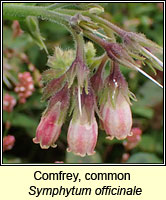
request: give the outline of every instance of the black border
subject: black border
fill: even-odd
[[[164,74],[163,75],[164,81],[163,94],[164,106],[164,110],[163,115],[164,113],[163,120],[163,163],[159,164],[151,163],[144,164],[146,163],[129,164],[123,163],[125,164],[115,164],[117,163],[111,164],[112,163],[106,164],[62,164],[58,163],[54,164],[55,163],[49,164],[4,164],[3,163],[2,159],[3,161],[2,143],[3,139],[2,137],[3,111],[2,107],[3,97],[3,92],[2,94],[3,88],[2,89],[3,83],[2,79],[3,71],[3,66],[2,68],[3,62],[3,50],[2,52],[3,46],[3,31],[2,33],[3,27],[3,3],[20,3],[20,1],[1,1],[1,141],[0,139],[1,147],[1,159],[0,166],[93,166],[91,167],[96,166],[166,166],[165,159],[165,152],[166,154],[165,145],[165,100],[165,69],[163,69]],[[164,41],[163,49],[163,53],[164,57],[163,61],[165,65],[165,62],[165,17],[165,1],[96,1],[92,3],[162,3],[164,4],[163,9],[163,28],[164,26],[163,33],[163,43]],[[90,3],[93,1],[21,1],[21,3],[31,3],[35,2],[42,3],[60,3],[64,2],[73,3],[77,2],[82,3]]]

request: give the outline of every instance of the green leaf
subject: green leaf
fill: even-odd
[[[7,157],[3,156],[3,162],[4,164],[8,164],[13,163],[11,164],[16,163],[22,163],[22,160],[20,158],[11,156]]]
[[[11,117],[10,118],[11,125],[17,127],[21,127],[26,129],[28,134],[32,137],[34,137],[35,131],[38,124],[38,121],[33,118],[31,118],[31,117],[24,114],[20,113],[13,112]],[[3,122],[7,121],[7,120],[9,116],[9,114],[5,112],[3,114]]]
[[[143,106],[138,106],[134,104],[131,108],[132,108],[132,112],[135,114],[140,115],[138,116],[144,117],[150,119],[153,117],[154,113],[153,109]]]
[[[20,113],[14,113],[12,121],[12,125],[15,126],[24,127],[31,128],[35,126],[37,126],[37,121],[36,121],[33,119],[24,114]]]
[[[138,102],[134,104],[136,105],[145,106],[154,106],[159,103],[163,100],[163,90],[156,85],[152,82],[148,80],[149,81],[146,81],[144,85],[140,88],[136,96],[137,96],[138,100]]]
[[[143,134],[141,138],[141,140],[139,144],[139,149],[140,147],[141,151],[151,152],[155,152],[163,154],[163,131],[159,132],[152,132],[151,130],[150,134],[145,134],[145,135]]]
[[[155,154],[149,153],[140,152],[135,154],[134,154],[128,159],[127,163],[162,163],[162,160],[158,158]]]

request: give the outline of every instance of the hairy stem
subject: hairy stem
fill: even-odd
[[[48,10],[44,7],[30,6],[28,6],[12,5],[14,4],[10,5],[3,5],[3,17],[6,19],[12,19],[23,20],[28,16],[35,16],[40,19],[46,20],[58,23],[67,26],[68,24],[69,19],[70,21],[70,16],[63,14],[57,13],[53,11]]]
[[[50,5],[46,8],[52,10],[54,9],[61,8],[65,7],[69,5],[69,3],[55,3]]]
[[[107,27],[109,28],[118,34],[118,35],[123,37],[125,32],[127,31],[125,31],[114,24],[110,22],[105,19],[103,19],[103,18],[96,15],[90,14],[89,11],[81,11],[65,9],[57,9],[56,11],[59,13],[64,13],[70,15],[74,15],[78,13],[78,12],[83,14],[89,17],[95,22],[99,23],[103,28]]]

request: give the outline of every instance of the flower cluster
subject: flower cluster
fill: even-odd
[[[3,152],[9,150],[11,150],[13,148],[15,141],[15,137],[12,135],[8,135],[4,137],[3,140]]]
[[[98,124],[95,116],[95,112],[98,114],[102,127],[106,132],[109,140],[115,138],[120,139],[124,139],[129,135],[131,135],[132,117],[130,107],[130,102],[129,98],[130,94],[127,83],[121,73],[117,62],[112,62],[110,73],[106,79],[104,76],[104,69],[108,59],[106,55],[102,57],[96,73],[91,75],[89,79],[89,69],[82,58],[76,55],[76,58],[72,62],[70,61],[70,66],[66,66],[66,69],[57,76],[56,59],[54,62],[52,56],[48,62],[49,66],[53,68],[43,73],[43,81],[46,85],[43,91],[43,100],[49,99],[48,106],[43,114],[40,122],[37,128],[36,137],[33,139],[34,143],[39,143],[42,149],[46,149],[51,146],[56,148],[56,142],[59,136],[60,136],[61,128],[65,120],[66,114],[69,110],[69,114],[73,113],[73,116],[69,125],[67,136],[68,147],[67,150],[81,156],[92,155],[96,152],[94,150],[97,143],[98,133]],[[89,51],[95,51],[93,45],[92,46],[88,44],[84,46],[87,53],[85,57],[89,56]],[[58,52],[62,54],[61,50],[56,50],[56,56],[58,61]],[[73,58],[71,51],[68,55]],[[90,55],[94,57],[94,52]],[[67,55],[67,51],[63,54]],[[61,63],[65,63],[64,59]],[[88,47],[91,46],[91,50]]]
[[[24,73],[19,73],[18,76],[19,83],[16,86],[14,90],[17,94],[18,93],[19,98],[19,102],[21,103],[25,103],[26,102],[26,98],[27,98],[32,95],[32,94],[34,90],[34,85],[32,77],[30,73],[28,72],[22,72]]]
[[[126,148],[132,148],[138,143],[141,134],[133,128],[131,131],[132,125],[132,115],[130,107],[131,105],[130,98],[136,100],[135,96],[129,90],[128,85],[120,70],[119,65],[120,64],[132,70],[136,70],[143,74],[161,87],[161,85],[141,69],[139,62],[149,65],[155,72],[155,68],[162,71],[163,63],[154,55],[157,53],[162,54],[162,48],[147,39],[144,35],[125,31],[110,22],[97,16],[104,10],[99,7],[95,10],[92,4],[89,8],[88,5],[79,9],[84,9],[88,12],[74,13],[69,11],[66,19],[70,30],[76,42],[76,53],[72,50],[63,51],[59,48],[55,48],[55,52],[53,56],[49,56],[47,65],[51,68],[44,72],[42,76],[44,87],[42,100],[48,100],[48,105],[37,128],[36,137],[32,140],[36,143],[39,143],[41,147],[45,149],[51,146],[54,147],[59,136],[67,114],[72,115],[67,134],[67,138],[68,146],[67,150],[81,156],[90,155],[94,154],[98,136],[98,119],[100,122],[100,128],[106,131],[107,139],[114,139],[123,140],[127,138]],[[85,44],[83,36],[87,37],[95,42],[105,50],[104,54],[99,57],[96,56],[96,50],[91,42]],[[120,44],[116,40],[116,34],[123,40]],[[105,68],[109,61],[110,73]]]
[[[3,110],[7,111],[8,112],[12,112],[13,110],[13,108],[16,104],[16,99],[12,96],[8,94],[5,94],[3,101]]]

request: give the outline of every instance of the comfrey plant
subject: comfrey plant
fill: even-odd
[[[47,64],[50,68],[44,72],[42,78],[44,86],[42,100],[48,101],[48,105],[42,116],[36,132],[36,136],[33,141],[40,144],[41,148],[48,149],[50,146],[55,147],[67,114],[72,115],[67,134],[68,150],[80,156],[90,155],[94,154],[98,135],[98,120],[100,124],[100,128],[104,129],[110,140],[114,138],[121,140],[128,138],[132,135],[132,115],[130,107],[131,105],[130,98],[136,100],[135,96],[130,91],[127,83],[120,70],[119,65],[122,65],[132,70],[136,70],[151,80],[160,87],[163,86],[155,80],[142,69],[141,64],[148,66],[156,73],[156,69],[162,71],[163,67],[162,59],[163,49],[159,46],[145,37],[143,34],[125,31],[103,18],[104,9],[100,5],[92,3],[75,3],[74,9],[67,9],[72,6],[70,3],[57,3],[46,7],[9,4],[4,4],[3,9],[4,18],[9,19],[16,19],[24,23],[25,30],[27,30],[38,45],[48,53],[47,48],[41,36],[39,27],[38,20],[48,20],[54,23],[60,23],[69,30],[72,35],[75,42],[76,50],[63,50],[55,46],[55,51],[53,55],[48,55],[48,60]],[[99,45],[106,51],[99,57],[96,56],[96,50],[90,41],[85,43],[84,39],[85,37]],[[105,66],[110,65],[110,73],[106,74]],[[121,43],[117,43],[117,36],[121,38]]]

